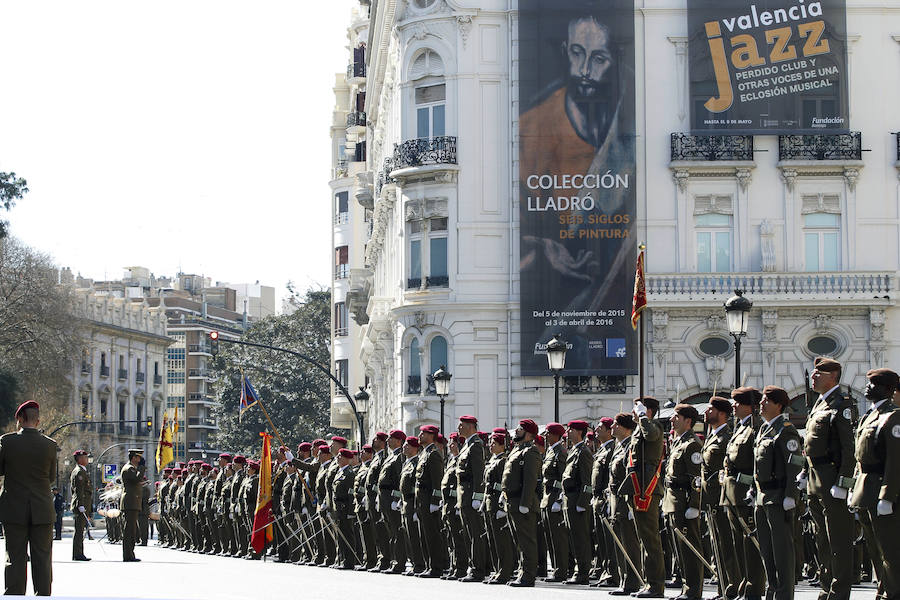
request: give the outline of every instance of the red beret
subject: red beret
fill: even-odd
[[[373,448],[371,444],[366,444],[362,446],[362,450],[365,452],[371,453],[373,452]]]
[[[258,471],[260,467],[260,462],[255,460],[249,460],[247,463],[250,468],[254,468]]]
[[[165,474],[169,474],[174,470],[171,468],[164,468],[163,471]]]
[[[228,453],[221,453],[217,458],[224,459],[229,462],[233,461],[232,460],[232,455]]]
[[[614,424],[614,419],[611,417],[602,417],[599,422],[599,426],[602,426],[608,428],[606,429],[611,429],[613,424]]]
[[[474,424],[477,424],[477,419],[475,416],[469,415],[464,415],[460,417],[459,416],[459,421],[462,422]]]
[[[405,441],[407,437],[405,433],[401,430],[395,429],[390,431],[389,436],[391,438],[396,439],[400,441]]]
[[[200,465],[201,470],[208,470],[212,468],[211,465],[207,464],[208,463],[204,463]]]
[[[450,438],[451,442],[458,439],[456,438],[459,438],[459,433],[457,432],[451,432],[449,436],[449,440]]]
[[[492,441],[497,443],[501,445],[505,445],[506,439],[506,435],[502,433],[493,433],[490,438]]]
[[[73,452],[73,457],[86,456],[88,455],[87,451],[81,450],[77,450]]]
[[[388,433],[381,431],[380,431],[376,433],[374,437],[379,440],[383,442],[387,440],[389,436],[388,437]]]
[[[487,444],[489,439],[489,434],[486,432],[478,431],[477,434],[481,440],[483,444]]]
[[[559,423],[551,422],[545,428],[546,431],[557,436],[563,436],[565,432],[564,426]]]
[[[15,417],[18,418],[23,411],[30,408],[37,409],[39,410],[40,406],[37,402],[32,400],[29,400],[19,405],[15,412]]]
[[[420,446],[420,442],[418,437],[416,436],[409,436],[405,438],[405,442],[411,447],[417,448]]]
[[[588,429],[586,433],[586,438],[589,439],[593,439],[595,436],[594,430]]]
[[[233,460],[234,463],[239,464],[246,464],[247,460],[245,456],[241,455],[236,455]]]
[[[351,459],[355,456],[354,455],[353,451],[345,448],[343,448],[339,450],[339,456],[347,459]]]
[[[316,447],[327,442],[324,439],[320,438],[319,438],[312,441],[312,445]]]
[[[445,445],[447,444],[447,440],[442,434],[438,434],[435,441],[439,444],[441,445]]]
[[[539,429],[537,424],[531,419],[524,419],[519,421],[519,425],[521,426],[523,430],[533,435],[537,435]]]
[[[577,430],[586,431],[589,429],[589,425],[586,421],[582,420],[573,420],[568,423],[568,428]]]
[[[155,481],[155,486],[158,487],[162,485],[162,482],[161,481],[157,481],[156,483]]]
[[[182,469],[186,466],[186,463],[184,462],[178,462],[177,464],[177,468]]]
[[[420,427],[420,432],[429,434],[437,436],[439,434],[439,430],[437,426],[428,424],[430,425],[424,425]]]
[[[535,443],[541,447],[545,447],[546,445],[545,438],[541,435],[537,435],[535,438]]]
[[[311,450],[313,445],[309,442],[303,442],[298,445],[298,451],[301,452],[307,452]]]
[[[330,446],[326,444],[321,444],[323,445],[318,446],[318,454],[329,453],[330,455],[331,451]]]
[[[336,436],[338,435],[330,437],[332,442],[336,442],[342,444],[346,446],[348,442],[348,440],[342,436]]]
[[[213,466],[212,471],[214,474],[218,474],[219,473],[219,469],[218,467],[214,467]]]
[[[504,428],[500,427],[496,427],[492,429],[492,434],[504,434],[504,435],[508,434],[508,431]]]

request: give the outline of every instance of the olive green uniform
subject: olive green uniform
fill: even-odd
[[[354,509],[362,546],[363,554],[359,558],[364,561],[365,569],[373,569],[378,563],[378,554],[375,541],[375,527],[368,506],[368,497],[366,488],[369,472],[373,458],[355,468],[353,488],[354,504]]]
[[[565,519],[574,554],[576,570],[571,579],[588,584],[591,559],[590,523],[592,513],[590,513],[592,492],[591,482],[592,456],[586,443],[581,441],[569,450],[562,479]]]
[[[74,533],[72,555],[73,559],[84,557],[83,543],[86,529],[89,524],[89,516],[92,511],[92,498],[93,490],[90,478],[85,467],[77,464],[70,475],[71,503],[70,508],[73,515],[75,531]]]
[[[457,503],[470,547],[470,561],[469,576],[473,579],[481,580],[485,577],[488,566],[485,539],[485,524],[479,510],[484,500],[483,488],[484,484],[485,456],[484,444],[477,434],[473,434],[464,444],[456,461],[455,466],[457,473]]]
[[[616,443],[610,463],[609,492],[608,496],[609,506],[608,514],[615,533],[632,563],[638,570],[641,566],[641,553],[640,544],[633,521],[633,512],[629,504],[627,497],[619,492],[628,475],[628,458],[630,454],[630,446],[632,438],[628,437]],[[640,587],[639,579],[620,548],[616,545],[617,558],[616,563],[618,578],[622,590],[629,592],[637,591]]]
[[[700,499],[702,510],[706,511],[711,532],[719,586],[719,595],[728,598],[737,596],[741,581],[740,571],[737,565],[737,558],[734,552],[734,541],[726,509],[721,505],[722,491],[722,484],[720,480],[724,478],[723,466],[728,445],[732,432],[731,427],[726,423],[717,430],[710,431],[703,443],[702,454]]]
[[[754,476],[756,488],[755,509],[757,528],[763,561],[767,578],[767,597],[771,600],[791,600],[793,596],[795,577],[794,521],[798,518],[797,509],[785,510],[782,505],[785,498],[790,497],[799,505],[800,492],[794,482],[803,464],[801,437],[785,415],[778,415],[770,423],[762,425],[758,433],[754,454]]]
[[[552,565],[554,570],[548,579],[556,581],[563,581],[568,577],[569,563],[569,537],[564,522],[562,491],[562,479],[566,464],[566,450],[564,441],[559,441],[545,451],[542,466],[543,495],[541,502],[542,517],[545,525],[544,529],[547,545],[551,555]]]
[[[593,526],[596,533],[595,566],[599,577],[606,577],[605,584],[614,587],[620,585],[616,568],[614,543],[602,519],[606,517],[609,506],[608,500],[609,488],[609,473],[610,465],[616,445],[616,440],[611,439],[601,445],[594,457],[591,476],[591,483],[593,491],[592,507],[593,511]]]
[[[406,568],[407,554],[407,547],[403,529],[403,520],[400,508],[402,497],[400,489],[401,477],[404,465],[404,458],[401,446],[392,450],[387,450],[387,454],[379,473],[377,482],[378,492],[376,507],[385,526],[389,539],[389,554],[392,565],[388,565],[383,571],[390,570],[395,573],[400,573]]]
[[[508,519],[501,500],[502,488],[502,477],[506,461],[506,453],[493,455],[485,467],[485,486],[484,490],[485,498],[483,509],[494,562],[494,574],[492,579],[502,583],[509,581],[515,567],[515,555],[513,539]]]
[[[421,543],[420,534],[416,512],[416,473],[418,462],[422,457],[420,453],[411,458],[407,458],[403,465],[400,477],[400,484],[399,489],[402,500],[401,512],[405,537],[405,543],[412,566],[412,571],[416,574],[425,570],[426,565]]]
[[[416,472],[416,482],[415,501],[423,549],[426,554],[426,560],[430,573],[439,576],[449,565],[449,559],[446,541],[440,526],[440,520],[441,484],[444,468],[442,456],[436,445],[432,443],[427,446],[419,457]],[[433,505],[439,508],[432,509]]]
[[[538,558],[537,527],[537,517],[540,501],[540,492],[538,485],[541,467],[541,458],[540,453],[532,442],[521,442],[514,447],[505,464],[501,483],[502,491],[505,497],[509,519],[515,534],[519,552],[519,581],[530,584],[535,581]]]
[[[807,487],[809,507],[815,526],[815,537],[820,566],[819,577],[822,590],[829,600],[849,600],[854,573],[852,553],[853,543],[853,518],[848,509],[846,498],[834,498],[831,493],[832,485],[846,490],[853,487],[852,477],[855,466],[853,428],[856,408],[850,400],[842,395],[837,388],[816,402],[807,419],[804,449],[807,461],[808,477]]]
[[[673,441],[667,461],[665,475],[665,489],[662,506],[668,526],[673,530],[679,530],[687,542],[675,534],[676,556],[679,563],[683,582],[682,595],[692,598],[701,598],[703,589],[703,566],[701,561],[687,545],[689,543],[694,549],[702,551],[699,521],[700,500],[698,490],[700,481],[702,458],[702,446],[693,431],[688,430]],[[685,512],[689,509],[695,509],[697,517],[688,519]]]
[[[447,533],[446,537],[452,552],[451,561],[451,571],[450,575],[454,580],[464,577],[467,571],[469,560],[469,547],[461,517],[461,512],[458,507],[457,486],[457,476],[456,463],[459,457],[450,455],[446,464],[441,482],[442,504],[442,521]]]
[[[142,480],[144,473],[143,465],[137,467],[129,463],[122,468],[121,477],[124,488],[121,505],[122,511],[125,516],[125,524],[123,534],[123,560],[127,561],[135,559],[134,548],[138,532],[138,519],[141,508],[142,496]]]
[[[356,516],[353,510],[352,497],[353,484],[355,479],[355,467],[347,465],[337,469],[332,485],[332,503],[331,510],[336,522],[337,527],[341,534],[338,538],[338,567],[346,569],[353,568],[355,564],[353,551],[348,544],[352,542],[354,535],[353,526]]]
[[[388,457],[388,448],[383,448],[375,453],[367,468],[365,485],[367,509],[369,513],[369,518],[373,528],[375,545],[378,554],[377,569],[381,570],[390,569],[392,558],[390,539],[386,521],[382,518],[377,501],[379,493],[378,482],[380,472]]]

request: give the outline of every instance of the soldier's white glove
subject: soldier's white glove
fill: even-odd
[[[559,501],[555,502],[551,505],[551,511],[552,513],[556,513],[561,511],[561,506]]]
[[[289,450],[285,452],[285,455],[286,461],[290,462],[291,461],[294,459],[294,456],[290,450]]]
[[[808,479],[805,472],[801,471],[798,475],[796,479],[797,485],[799,489],[804,490],[807,488]]]
[[[86,512],[86,510],[84,506],[77,506],[78,510],[80,513],[85,514]]]
[[[745,496],[745,501],[748,505],[752,506],[755,502],[755,490],[754,488],[750,488]]]
[[[721,471],[720,469],[718,476],[718,480],[720,484],[723,484],[725,479],[726,473],[724,469],[722,469]]]
[[[639,417],[646,416],[647,412],[647,408],[642,402],[638,401],[634,406],[633,411],[634,414]]]
[[[390,506],[391,510],[395,511],[399,510],[398,503],[397,501],[393,501]]]
[[[877,515],[881,516],[893,514],[893,503],[892,501],[881,499],[878,503],[876,509]]]
[[[301,514],[305,516],[308,516],[308,511],[307,507],[303,507],[301,511]]]
[[[379,512],[380,512],[380,496],[378,497],[376,497],[375,504],[375,510]]]
[[[496,519],[501,519],[507,516],[507,514],[506,512],[502,510],[498,510],[496,513]]]
[[[415,522],[419,522],[419,519],[417,514],[415,512],[413,515],[413,521]]]
[[[695,519],[699,517],[700,512],[697,508],[691,507],[685,511],[685,518],[689,520]]]
[[[629,507],[628,514],[628,520],[633,520],[634,518],[634,514],[632,509],[630,508]]]
[[[586,509],[584,507],[578,506],[576,504],[576,512],[579,513],[585,512]]]
[[[368,510],[368,501],[367,497],[363,497],[365,498],[362,498],[361,505],[364,510]]]
[[[846,489],[839,487],[835,485],[830,488],[830,492],[832,496],[836,499],[847,499],[848,493]]]
[[[472,508],[473,509],[477,511],[481,510],[482,505],[482,501],[478,500],[473,500],[471,504]]]
[[[783,509],[786,511],[794,509],[796,506],[795,500],[791,497],[785,497],[783,501]]]
[[[526,506],[521,506],[520,504],[519,509],[520,513],[523,514],[528,514],[530,509]]]
[[[461,512],[459,508],[458,507],[455,511],[456,516],[460,516],[461,514]]]
[[[436,512],[440,509],[440,505],[438,504],[430,504],[429,507],[429,512],[432,513]]]
[[[322,501],[321,505],[320,506],[322,510],[328,510],[328,505],[327,501]]]

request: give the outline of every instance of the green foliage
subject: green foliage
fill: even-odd
[[[249,377],[273,423],[286,444],[295,448],[298,443],[320,437],[329,432],[330,408],[330,380],[325,374],[301,359],[286,353],[237,345],[221,341],[220,353],[212,364],[218,378],[217,393],[221,405],[216,409],[219,429],[213,442],[218,449],[258,456],[261,446],[259,432],[271,430],[260,407],[255,406],[246,411],[239,424],[238,419],[241,379],[241,369]],[[297,310],[292,314],[267,317],[251,325],[243,337],[244,341],[284,348],[304,354],[329,369],[330,320],[331,302],[330,291],[309,291],[296,302]]]
[[[26,180],[17,176],[15,172],[0,172],[0,207],[8,211],[14,206],[16,200],[21,200],[28,191]],[[0,221],[0,239],[6,237],[8,223],[4,221]]]

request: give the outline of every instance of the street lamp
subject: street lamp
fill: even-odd
[[[367,403],[370,397],[368,393],[365,390],[361,385],[358,392],[354,396],[357,408],[356,414],[360,433],[360,442],[359,440],[360,447],[365,443],[365,439],[363,439],[363,418],[362,413],[367,410]]]
[[[446,369],[444,365],[441,365],[439,369],[434,372],[433,377],[436,392],[440,399],[440,429],[443,434],[444,428],[444,419],[445,399],[449,392],[450,381],[452,376]]]
[[[735,295],[728,299],[724,304],[729,332],[734,339],[735,353],[735,379],[734,388],[740,387],[741,383],[741,369],[740,365],[741,345],[741,338],[747,334],[748,325],[750,312],[752,307],[752,302],[743,296],[743,290],[735,290]]]
[[[566,343],[560,339],[561,334],[557,333],[547,345],[547,356],[549,368],[554,374],[554,384],[555,388],[554,405],[554,421],[559,422],[559,383],[560,371],[564,368],[567,348]]]

